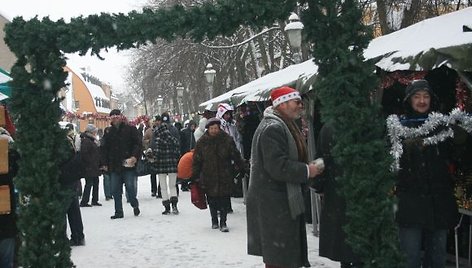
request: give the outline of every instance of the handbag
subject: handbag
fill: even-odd
[[[198,183],[197,182],[193,182],[190,189],[191,193],[191,200],[192,204],[196,206],[197,208],[202,209],[202,210],[207,208],[207,202],[205,194],[201,189]]]
[[[138,160],[136,164],[136,172],[137,176],[143,176],[151,174],[151,170],[150,163],[145,159],[142,158]]]

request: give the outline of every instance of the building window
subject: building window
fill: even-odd
[[[79,101],[75,101],[75,108],[80,108]]]

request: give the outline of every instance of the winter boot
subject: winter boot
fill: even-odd
[[[163,206],[165,207],[165,211],[162,212],[163,215],[167,215],[171,213],[170,210],[170,202],[169,200],[166,200],[162,201]]]
[[[229,230],[226,224],[227,214],[226,210],[224,209],[223,208],[220,212],[220,231],[223,232],[229,232]]]
[[[217,229],[219,228],[218,213],[217,209],[212,206],[210,206],[210,211],[212,223],[212,229]]]
[[[180,214],[179,213],[177,206],[178,200],[179,199],[175,196],[171,197],[170,196],[170,200],[172,207],[172,213],[176,215]]]

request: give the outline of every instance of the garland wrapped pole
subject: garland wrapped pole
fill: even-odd
[[[12,22],[5,26],[5,42],[18,59],[11,71],[13,92],[12,101],[12,111],[15,118],[17,128],[16,145],[21,155],[20,168],[15,184],[25,199],[20,208],[19,225],[21,240],[19,259],[20,266],[37,268],[46,267],[72,267],[73,263],[70,259],[70,247],[64,234],[67,193],[62,192],[58,181],[60,164],[64,159],[66,144],[66,133],[60,129],[57,123],[60,119],[59,100],[56,93],[65,85],[66,73],[62,70],[66,63],[63,53],[79,52],[83,56],[89,51],[98,57],[100,50],[115,46],[120,50],[135,47],[154,41],[159,37],[168,40],[181,36],[201,40],[205,37],[213,38],[219,35],[231,35],[242,25],[257,27],[270,26],[275,20],[285,20],[296,5],[296,0],[217,0],[188,8],[179,5],[166,9],[151,10],[147,9],[140,13],[134,11],[127,14],[105,14],[74,18],[67,24],[63,20],[52,21],[48,18],[25,21],[20,17],[14,18]]]
[[[319,69],[318,79],[315,84],[315,92],[320,100],[322,117],[325,122],[332,122],[336,143],[333,153],[335,159],[343,171],[343,177],[338,178],[341,186],[340,192],[346,199],[348,223],[344,228],[348,238],[348,242],[364,262],[363,267],[404,267],[398,248],[398,234],[394,219],[394,200],[389,194],[394,184],[393,176],[389,172],[391,158],[389,158],[384,129],[385,124],[379,104],[371,98],[378,82],[374,74],[374,66],[364,60],[363,52],[371,38],[370,30],[362,24],[362,12],[357,0],[309,0],[304,2],[308,7],[302,14],[302,19],[309,42],[314,44],[313,54]]]
[[[139,46],[160,38],[171,40],[178,36],[201,40],[205,37],[212,39],[218,35],[232,35],[241,25],[255,27],[270,26],[275,20],[285,20],[297,4],[297,0],[216,0],[188,8],[179,5],[166,9],[151,10],[147,9],[140,13],[134,11],[127,14],[105,14],[74,18],[68,24],[61,20],[54,22],[46,18],[40,21],[36,18],[29,21],[17,17],[5,27],[6,34],[5,41],[17,58],[11,73],[13,80],[13,111],[17,124],[18,132],[16,142],[22,158],[16,184],[26,200],[21,207],[19,226],[22,240],[19,259],[21,267],[72,267],[69,246],[63,232],[65,225],[65,208],[63,203],[66,193],[62,193],[58,181],[59,166],[63,159],[67,136],[57,125],[60,116],[57,92],[63,86],[66,75],[62,68],[66,64],[64,54],[78,52],[83,55],[89,51],[98,57],[100,50],[115,46],[120,50]],[[368,98],[377,84],[371,65],[364,62],[362,53],[371,36],[361,22],[362,13],[355,0],[302,0],[302,18],[309,42],[314,44],[314,55],[319,66],[319,81],[315,86],[323,106],[322,113],[326,121],[332,121],[336,127],[335,133],[338,143],[333,153],[339,164],[344,167],[344,177],[340,179],[343,186],[342,192],[346,197],[349,223],[346,227],[349,241],[365,262],[365,267],[401,267],[397,246],[397,235],[393,219],[393,200],[387,195],[394,183],[388,172],[390,160],[387,156],[380,107]]]

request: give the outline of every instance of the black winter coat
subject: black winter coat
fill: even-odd
[[[98,145],[96,143],[94,138],[86,134],[83,134],[81,140],[81,147],[80,152],[84,166],[84,178],[98,177],[101,173],[99,168],[101,164],[100,161],[100,153]]]
[[[103,165],[107,166],[109,172],[121,172],[128,168],[123,167],[123,161],[133,156],[137,159],[140,159],[142,154],[142,143],[138,131],[135,127],[131,126],[126,123],[121,123],[118,127],[112,126],[106,128],[101,141],[101,156]]]
[[[240,153],[235,144],[233,138],[223,131],[222,131],[216,136],[210,136],[207,131],[198,141],[195,148],[193,159],[192,169],[193,179],[198,180],[201,188],[209,197],[229,197],[231,194],[233,185],[234,172],[235,168],[239,170],[244,170],[244,163]],[[234,162],[235,166],[234,168],[232,162]]]
[[[454,226],[457,222],[458,210],[454,194],[454,186],[452,178],[448,172],[447,162],[448,158],[449,144],[444,142],[437,145],[432,145],[424,146],[421,139],[408,139],[403,142],[403,154],[400,160],[400,170],[398,174],[398,179],[396,187],[396,192],[398,199],[398,210],[396,214],[396,220],[400,227],[413,227],[433,230],[438,229],[448,229]],[[422,121],[413,120],[407,121],[403,120],[403,125],[410,127],[416,127],[422,124]]]
[[[180,133],[180,154],[182,155],[189,151],[195,147],[196,143],[193,131],[189,128],[188,127],[183,129],[182,129]]]
[[[315,188],[318,192],[323,194],[322,199],[321,215],[320,220],[319,255],[335,261],[344,262],[360,262],[359,258],[354,254],[351,247],[347,244],[346,240],[347,236],[342,227],[347,224],[346,211],[346,200],[338,193],[340,185],[338,181],[336,181],[336,177],[342,175],[342,171],[340,167],[336,165],[330,152],[335,144],[332,131],[334,130],[329,125],[325,124],[320,131],[317,149],[317,157],[322,157],[325,163],[325,169],[322,174],[314,179]]]

